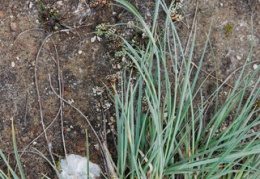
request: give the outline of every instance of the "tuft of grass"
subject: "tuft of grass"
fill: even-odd
[[[201,67],[210,37],[210,31],[205,45],[198,68],[195,70],[192,65],[196,31],[194,33],[188,55],[185,57],[183,46],[170,16],[166,14],[163,32],[158,30],[159,10],[169,11],[163,0],[157,0],[155,6],[153,24],[149,27],[136,9],[128,2],[124,0],[116,0],[135,16],[142,26],[149,40],[145,49],[139,50],[133,47],[130,43],[123,39],[126,47],[126,56],[135,66],[138,73],[133,70],[125,69],[122,74],[121,89],[114,94],[118,139],[118,145],[117,175],[121,178],[173,178],[177,177],[190,178],[258,178],[260,174],[259,167],[260,141],[259,143],[260,132],[250,132],[252,128],[260,125],[260,116],[255,114],[260,111],[255,105],[260,94],[259,66],[254,72],[246,73],[245,68],[251,63],[246,61],[233,88],[227,97],[225,102],[217,107],[209,122],[204,119],[210,102],[215,100],[218,105],[218,93],[223,85],[219,85],[210,98],[204,100],[200,91],[205,79],[202,84],[198,84],[198,80],[201,74]],[[222,128],[231,115],[233,117],[231,125]],[[255,84],[253,88],[250,88],[250,83],[254,80]],[[248,56],[250,60],[252,54],[252,48]]]

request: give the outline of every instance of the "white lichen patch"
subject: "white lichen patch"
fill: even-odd
[[[104,92],[104,88],[96,86],[95,88],[92,88],[92,90],[94,94],[94,96],[97,96],[98,94],[98,96],[102,94]]]

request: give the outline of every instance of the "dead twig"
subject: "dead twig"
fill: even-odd
[[[20,37],[22,35],[30,31],[43,31],[44,33],[44,29],[38,28],[32,28],[34,29],[29,29],[22,32],[17,35],[14,40],[14,43],[16,43],[16,42]]]
[[[54,46],[56,59],[57,72],[58,80],[59,91],[59,95],[63,98],[64,93],[63,88],[62,81],[61,83],[62,79],[61,81],[62,77],[62,74],[60,69],[60,65],[58,53],[57,48],[54,42],[52,41],[54,40],[51,40]],[[61,98],[59,99],[60,111],[60,120],[61,130],[61,134],[63,146],[64,152],[66,157],[67,157],[67,153],[65,140],[64,133],[64,129],[63,112],[63,102]]]
[[[38,66],[39,57],[42,49],[48,39],[49,38],[54,34],[52,33],[51,33],[44,39],[37,53],[37,55],[35,61],[34,75],[35,79],[35,85],[37,94],[39,109],[41,123],[45,138],[47,142],[48,150],[51,157],[52,161],[56,168],[56,164],[52,153],[52,145],[48,138],[46,131],[46,127],[45,126],[43,114],[42,107],[42,103],[39,89],[38,82],[37,68]]]
[[[110,175],[110,178],[117,179],[119,178],[115,170],[115,167],[111,161],[112,160],[111,155],[107,147],[107,143],[105,142],[103,142],[102,145],[102,147],[104,151],[105,159],[107,163],[107,167]]]

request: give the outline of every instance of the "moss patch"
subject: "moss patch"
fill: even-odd
[[[234,28],[232,24],[228,23],[229,24],[226,24],[223,28],[225,35],[228,36],[232,33]]]

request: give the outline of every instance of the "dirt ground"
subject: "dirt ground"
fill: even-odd
[[[62,124],[67,153],[86,155],[86,128],[88,133],[90,160],[100,165],[104,172],[104,160],[98,147],[98,142],[93,132],[89,126],[87,120],[91,123],[98,135],[103,134],[105,125],[109,132],[113,117],[113,106],[108,95],[105,91],[104,84],[108,84],[108,79],[122,69],[120,63],[115,59],[113,51],[116,47],[111,46],[111,41],[103,38],[94,40],[96,26],[102,23],[114,24],[124,22],[134,21],[127,11],[117,6],[102,5],[94,6],[89,9],[79,0],[64,0],[60,1],[42,0],[42,5],[47,8],[58,7],[61,15],[57,21],[44,10],[34,0],[2,0],[0,6],[0,115],[0,147],[10,159],[10,164],[15,165],[11,135],[11,119],[14,120],[18,149],[22,155],[21,159],[27,178],[39,178],[45,175],[53,179],[55,175],[46,161],[34,152],[33,148],[37,149],[49,158],[48,146],[50,146],[56,162],[65,156],[61,132]],[[206,54],[203,66],[204,74],[201,79],[210,74],[224,81],[233,71],[243,65],[250,50],[250,43],[254,44],[252,59],[253,63],[247,70],[254,70],[255,66],[260,64],[259,44],[260,24],[259,14],[260,6],[260,0],[231,0],[227,1],[221,0],[202,0],[198,1],[184,0],[182,8],[179,13],[183,15],[183,20],[175,23],[185,48],[195,15],[196,13],[197,29],[194,64],[198,64],[208,32],[211,25],[210,43],[211,47]],[[153,4],[152,0],[144,2],[133,0],[132,3],[137,7],[148,22],[152,19],[153,9]],[[212,93],[215,87],[216,80],[212,77],[212,82],[206,83],[203,88],[205,95]],[[109,133],[108,138],[108,146],[111,153],[115,155],[115,149],[113,135]],[[223,99],[231,87],[226,86],[220,93]],[[48,141],[43,133],[42,123],[48,128],[46,132]],[[131,31],[121,27],[117,32],[124,31],[131,35]],[[232,86],[236,78],[236,73],[228,83]],[[6,171],[6,167],[0,159],[0,168]],[[60,101],[57,94],[62,96],[66,101]],[[81,115],[73,106],[82,112]],[[68,15],[73,12],[78,15]]]

